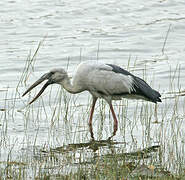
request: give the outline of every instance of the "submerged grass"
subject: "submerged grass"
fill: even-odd
[[[103,100],[99,100],[95,115],[93,121],[94,132],[98,140],[91,142],[88,130],[87,122],[91,101],[90,95],[84,101],[79,101],[79,95],[72,96],[62,89],[55,86],[51,86],[46,93],[45,99],[39,98],[37,102],[27,107],[27,105],[31,98],[31,93],[27,101],[21,101],[24,105],[24,109],[16,109],[17,99],[21,97],[22,92],[20,92],[21,87],[26,85],[30,75],[34,70],[35,59],[43,42],[40,42],[33,56],[29,55],[19,82],[17,86],[11,109],[9,106],[8,97],[8,90],[5,95],[4,111],[0,111],[1,122],[0,167],[0,179],[154,179],[181,179],[185,178],[185,152],[184,125],[185,113],[182,107],[185,106],[183,98],[180,94],[182,90],[180,84],[180,66],[177,66],[176,70],[170,74],[169,92],[163,94],[163,103],[155,106],[146,102],[136,102],[124,100],[114,103],[119,122],[119,127],[117,139],[113,141],[106,140],[111,133],[113,128],[112,118],[107,105]],[[16,133],[10,127],[17,123],[16,118],[20,118],[24,124],[20,131],[23,135],[18,138]],[[129,57],[128,67],[134,70],[135,60],[133,66]],[[143,72],[144,79],[146,76],[146,68]],[[176,77],[177,84],[173,83]],[[99,57],[99,45],[98,50],[97,57]],[[11,137],[15,134],[15,138]],[[178,94],[175,90],[178,89]],[[134,103],[134,109],[132,108]]]

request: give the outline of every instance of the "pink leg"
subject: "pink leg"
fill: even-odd
[[[92,120],[95,106],[97,98],[93,98],[92,108],[91,108],[89,122],[89,129],[91,134],[91,138],[94,139],[94,137],[92,125]]]
[[[114,111],[112,104],[110,104],[110,108],[114,121],[114,129],[113,134],[110,138],[109,136],[109,141],[114,135],[115,137],[118,127],[118,123],[117,118]]]

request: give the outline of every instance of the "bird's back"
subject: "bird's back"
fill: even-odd
[[[157,102],[161,102],[160,96],[161,97],[160,93],[153,89],[143,80],[118,66],[110,64],[105,64],[98,61],[86,61],[81,63],[80,63],[77,68],[73,81],[73,83],[79,86],[83,87],[84,90],[87,90],[91,92],[94,96],[106,98],[107,97],[112,97],[112,99],[116,99],[120,97],[137,98],[141,98],[155,103]]]

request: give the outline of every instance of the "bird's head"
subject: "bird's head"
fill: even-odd
[[[62,84],[62,83],[68,76],[65,70],[61,68],[62,69],[54,69],[49,72],[45,74],[32,85],[26,90],[22,96],[26,95],[29,92],[35,87],[41,83],[45,80],[48,80],[44,85],[36,96],[29,104],[30,104],[36,100],[44,91],[47,87],[48,85],[53,84]]]

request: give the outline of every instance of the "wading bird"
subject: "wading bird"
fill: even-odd
[[[92,140],[94,138],[92,126],[92,121],[95,104],[98,98],[102,98],[106,100],[110,107],[111,112],[114,120],[114,128],[113,135],[109,138],[111,138],[115,135],[118,128],[118,123],[115,112],[114,112],[112,104],[112,100],[121,100],[122,98],[126,98],[143,99],[154,103],[161,102],[160,96],[161,97],[160,93],[150,87],[145,81],[116,65],[110,64],[104,64],[98,61],[86,61],[79,64],[73,77],[72,82],[70,79],[66,71],[62,68],[58,69],[54,69],[49,72],[45,74],[32,85],[23,95],[23,96],[45,80],[48,80],[44,85],[40,91],[36,96],[29,104],[35,101],[44,91],[48,85],[56,83],[62,86],[66,90],[70,93],[74,94],[79,93],[83,91],[89,91],[93,98],[92,107],[90,112],[89,125]]]

